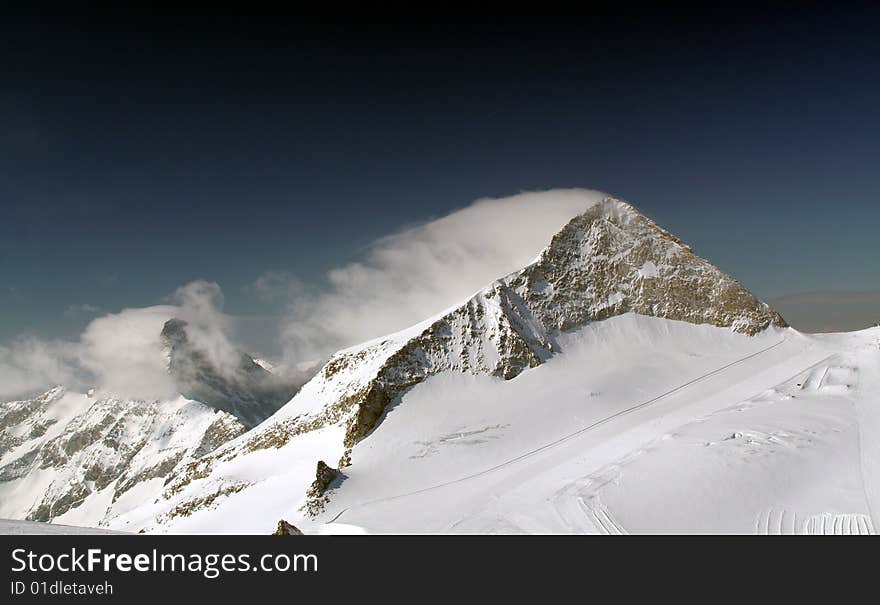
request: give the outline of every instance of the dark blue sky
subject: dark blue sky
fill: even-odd
[[[631,201],[764,298],[815,290],[879,290],[880,42],[877,17],[852,6],[829,11],[757,13],[752,15],[601,17],[575,25],[474,24],[294,25],[279,17],[271,28],[248,21],[130,16],[121,20],[4,19],[0,69],[0,342],[20,332],[72,338],[97,311],[71,312],[72,304],[109,310],[155,304],[178,286],[197,277],[220,282],[231,314],[262,315],[277,312],[248,293],[247,286],[266,270],[282,270],[313,281],[334,265],[357,258],[368,242],[414,222],[444,214],[482,196],[501,196],[528,189],[579,186],[604,190]]]

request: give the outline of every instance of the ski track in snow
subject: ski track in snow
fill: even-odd
[[[598,497],[593,497],[587,500],[582,497],[578,497],[577,501],[583,512],[590,520],[598,533],[605,535],[626,535],[627,533],[621,524],[615,519],[610,511],[601,501]]]
[[[825,512],[817,514],[805,514],[794,510],[770,508],[758,515],[755,525],[755,533],[759,535],[872,535],[876,533],[869,515],[861,513],[833,513]]]
[[[640,403],[615,413],[554,441],[524,453],[516,457],[484,470],[467,476],[409,492],[381,498],[358,504],[356,508],[400,499],[454,485],[484,476],[536,455],[544,451],[566,442],[589,431],[612,421],[619,417],[627,415],[658,402],[669,396],[718,374],[732,367],[759,356],[787,342],[784,335],[779,341],[765,348],[736,360]],[[338,512],[328,523],[338,522],[352,507],[347,507]]]
[[[623,534],[650,531],[719,532],[771,534],[871,534],[876,532],[869,507],[859,439],[862,428],[856,413],[860,366],[853,361],[854,350],[837,346],[840,342],[796,335],[797,343],[764,360],[762,356],[785,344],[786,338],[641,402],[480,471],[389,496],[340,503],[343,508],[327,513],[331,523],[343,519],[371,531],[390,531]],[[729,493],[735,501],[713,521],[712,500]],[[700,476],[687,477],[692,456],[698,472],[712,471],[712,487],[703,488]],[[639,485],[645,478],[663,488],[656,497],[660,507],[654,516],[641,514],[654,506],[653,488]],[[710,488],[708,498],[674,495],[678,480],[688,493]],[[419,527],[401,519],[418,510],[430,513]],[[667,509],[679,501],[692,508],[699,522],[690,525],[687,511]],[[623,423],[621,419],[651,409]],[[670,485],[662,486],[671,468]],[[434,503],[448,512],[437,513]],[[684,463],[670,468],[670,460]],[[788,464],[796,464],[788,478]],[[638,471],[629,478],[630,467]]]
[[[553,499],[553,503],[564,524],[574,530],[585,528],[572,515],[572,502],[577,502],[597,534],[622,534],[626,532],[601,499],[600,495],[605,487],[616,484],[630,463],[655,448],[663,441],[677,438],[676,433],[668,433],[654,441],[560,491]],[[761,535],[873,535],[875,531],[870,515],[862,513],[841,513],[825,512],[810,514],[784,508],[768,508],[757,515],[755,522],[755,533]],[[835,394],[850,387],[856,368],[830,364],[837,356],[832,354],[769,390],[769,394],[779,395],[780,389],[806,375],[796,386],[802,392],[826,391]],[[747,443],[786,447],[799,447],[798,442],[808,442],[809,438],[794,431],[777,430],[771,433],[750,432],[733,434],[725,439],[745,439]],[[712,415],[744,410],[758,403],[767,402],[765,391],[744,402],[716,411]],[[703,422],[707,418],[698,418],[677,430]],[[715,446],[716,442],[705,442],[703,446]],[[772,404],[776,398],[769,398]]]

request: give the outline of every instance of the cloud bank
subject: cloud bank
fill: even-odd
[[[193,346],[206,354],[210,362],[222,372],[236,368],[240,360],[239,348],[233,344],[234,320],[223,313],[224,298],[218,283],[197,280],[180,287],[172,295],[170,300],[177,305],[175,317],[187,321],[186,333]]]
[[[165,367],[161,349],[160,335],[164,323],[175,315],[177,308],[168,304],[138,309],[127,309],[95,319],[86,328],[80,338],[79,347],[79,357],[85,373],[81,381],[91,380],[92,386],[115,396],[148,399],[169,397],[175,394],[174,385]]]
[[[0,345],[0,394],[4,399],[32,394],[55,384],[69,384],[78,387],[82,386],[83,371],[79,363],[79,349],[77,344],[54,340],[47,340],[30,337],[21,337],[6,345]]]
[[[187,335],[222,369],[237,361],[237,351],[231,340],[232,321],[222,313],[223,298],[218,284],[202,281],[195,281],[180,288],[169,297],[169,304],[124,310],[97,318],[88,324],[77,343],[28,337],[17,339],[7,346],[0,346],[0,396],[6,398],[34,393],[58,384],[81,390],[96,388],[105,394],[134,399],[159,399],[177,395],[175,384],[167,371],[166,360],[162,352],[161,331],[166,321],[175,317],[188,321]]]
[[[410,326],[459,303],[489,283],[530,263],[561,227],[606,196],[597,191],[574,189],[526,193],[504,198],[485,198],[440,218],[401,231],[372,243],[363,260],[330,270],[321,284],[307,284],[285,271],[266,272],[248,290],[265,302],[285,305],[287,311],[277,331],[284,354],[281,370],[291,377],[308,378],[304,368],[339,349]],[[167,304],[124,310],[93,319],[75,343],[23,337],[0,349],[0,397],[28,394],[59,384],[78,389],[92,388],[121,397],[145,399],[176,396],[176,387],[168,373],[160,336],[164,322],[174,317],[187,321],[187,337],[220,370],[233,372],[240,359],[235,337],[236,319],[223,313],[224,297],[218,284],[201,280],[184,285],[167,298]]]
[[[357,262],[329,271],[322,289],[310,294],[294,288],[299,295],[291,300],[289,312],[280,331],[287,363],[319,358],[341,348],[408,327],[465,299],[493,281],[530,263],[567,222],[605,197],[601,192],[579,189],[524,193],[506,198],[485,198],[443,217],[405,230],[375,242],[363,262]],[[263,286],[280,281],[277,274],[257,282]]]

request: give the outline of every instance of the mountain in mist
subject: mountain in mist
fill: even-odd
[[[165,323],[161,335],[165,354],[168,360],[168,370],[182,395],[233,415],[247,428],[251,428],[271,415],[292,397],[298,385],[269,371],[246,352],[238,352],[238,358],[224,367],[218,367],[203,350],[192,344],[186,332],[186,322],[179,319],[171,319]]]
[[[49,522],[69,512],[75,520],[93,525],[137,503],[145,494],[152,494],[173,477],[176,470],[208,453],[270,416],[296,392],[298,384],[269,372],[246,353],[240,353],[236,364],[222,368],[188,338],[185,321],[173,319],[166,322],[160,335],[168,370],[181,396],[162,400],[135,400],[103,394],[93,389],[85,395],[59,385],[38,396],[0,404],[0,516]]]

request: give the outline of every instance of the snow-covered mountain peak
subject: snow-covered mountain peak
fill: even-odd
[[[95,525],[141,503],[141,498],[150,494],[170,476],[178,465],[204,455],[245,430],[235,417],[182,397],[165,401],[129,400],[71,392],[62,387],[56,387],[39,396],[0,404],[0,517],[50,521],[58,519]]]
[[[561,351],[560,336],[589,323],[628,313],[728,328],[739,333],[755,334],[772,325],[785,326],[784,320],[769,306],[757,300],[743,286],[697,255],[686,245],[622,200],[607,197],[573,218],[555,235],[531,265],[494,281],[459,305],[400,332],[340,351],[278,413],[258,427],[192,465],[170,487],[178,501],[177,508],[191,514],[198,511],[205,492],[221,494],[248,489],[248,485],[227,478],[242,474],[238,468],[268,449],[281,449],[322,460],[338,460],[342,468],[350,463],[351,449],[377,426],[388,406],[406,391],[431,376],[446,372],[486,375],[509,381]],[[307,473],[286,480],[304,495],[315,477]],[[304,507],[312,513],[322,508],[313,498]],[[321,447],[300,450],[320,435]]]
[[[622,200],[608,198],[573,219],[559,231],[533,264],[506,280],[521,294],[533,299],[545,321],[561,331],[591,321],[631,311],[641,314],[732,328],[736,331],[753,334],[771,325],[786,326],[784,320],[766,304],[759,301],[738,282],[695,254],[690,247]]]
[[[554,237],[531,265],[497,280],[460,305],[415,326],[360,347],[353,347],[335,355],[309,386],[336,392],[337,387],[367,381],[375,386],[375,377],[383,384],[396,383],[395,391],[421,380],[424,376],[450,369],[511,379],[528,367],[535,367],[554,352],[555,335],[590,322],[629,312],[731,328],[752,335],[772,325],[785,326],[784,320],[766,304],[757,300],[741,284],[692,252],[691,248],[620,199],[607,198],[572,219]]]

